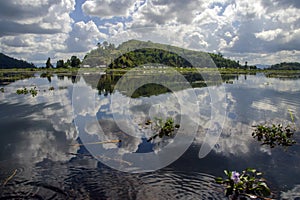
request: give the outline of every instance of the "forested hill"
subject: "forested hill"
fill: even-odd
[[[270,69],[279,70],[300,70],[300,63],[296,62],[292,62],[286,63],[288,62],[284,62],[282,63],[276,64],[271,66]]]
[[[239,62],[224,58],[222,54],[207,53],[205,52],[189,50],[178,47],[158,43],[154,43],[150,41],[146,42],[137,40],[130,40],[123,43],[116,47],[112,44],[105,42],[102,44],[98,43],[98,48],[93,50],[86,55],[83,61],[83,65],[94,67],[97,66],[104,66],[112,68],[130,68],[140,66],[144,64],[151,63],[163,64],[168,66],[177,67],[207,67],[209,68],[217,66],[219,68],[247,68],[250,66],[244,65],[240,65]]]
[[[18,60],[14,58],[9,57],[2,53],[0,53],[0,68],[35,68],[34,64],[31,63],[31,64],[27,62],[22,60]]]

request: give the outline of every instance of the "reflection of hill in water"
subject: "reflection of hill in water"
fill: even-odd
[[[191,72],[183,74],[168,74],[158,73],[144,74],[142,70],[141,73],[136,74],[124,77],[124,75],[113,73],[101,75],[97,74],[90,74],[82,76],[86,83],[92,86],[92,88],[97,88],[99,93],[100,94],[107,95],[113,93],[114,89],[118,90],[121,87],[115,88],[118,82],[123,76],[124,81],[126,82],[126,86],[122,85],[122,89],[126,88],[126,90],[121,90],[120,92],[127,96],[131,93],[130,97],[137,98],[141,96],[149,96],[162,94],[173,91],[177,91],[186,89],[190,87],[196,88],[200,88],[205,87],[209,85],[219,85],[223,83],[216,79],[214,74],[205,74],[207,80],[205,81],[202,75],[198,73],[193,73]],[[237,79],[238,75],[236,74],[222,74],[221,77],[223,82],[228,82],[228,81]],[[187,82],[183,83],[182,80],[184,76]],[[142,84],[150,82],[150,84]],[[166,87],[168,86],[172,86],[172,88]]]

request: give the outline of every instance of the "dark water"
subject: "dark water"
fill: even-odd
[[[300,79],[266,78],[263,74],[226,77],[227,83],[219,83],[209,88],[216,89],[224,86],[226,93],[218,96],[217,106],[224,107],[226,112],[218,113],[226,120],[222,125],[222,134],[208,155],[200,159],[198,155],[204,139],[203,131],[207,128],[212,110],[210,106],[213,97],[209,95],[209,90],[200,81],[192,80],[193,90],[198,99],[200,117],[199,128],[191,145],[178,159],[159,170],[142,173],[126,173],[111,168],[98,161],[105,158],[97,159],[91,151],[101,148],[113,154],[118,151],[120,160],[112,160],[113,166],[124,166],[129,165],[125,158],[132,154],[156,151],[160,151],[173,141],[172,139],[149,143],[144,141],[153,133],[142,125],[149,117],[159,116],[163,117],[172,116],[178,124],[181,119],[177,96],[189,94],[191,89],[176,85],[174,91],[152,85],[145,86],[137,91],[131,96],[125,91],[114,90],[120,77],[114,76],[95,76],[71,77],[55,76],[50,79],[37,77],[18,81],[5,86],[4,94],[0,92],[0,183],[0,199],[225,199],[222,188],[214,183],[214,177],[223,175],[223,169],[241,171],[249,166],[262,171],[277,199],[293,199],[300,198],[300,140],[299,131],[294,136],[298,144],[287,149],[262,147],[251,135],[254,125],[261,123],[291,123],[290,112],[293,114],[297,130],[300,130],[299,120],[300,112]],[[74,145],[82,142],[80,123],[82,118],[95,114],[98,123],[104,131],[104,135],[98,136],[97,141],[121,139],[121,144],[103,144],[82,146]],[[24,87],[31,88],[36,86],[39,91],[36,97],[15,94],[16,89]],[[120,129],[113,120],[124,115],[129,117],[131,126]],[[74,91],[85,97],[91,95],[93,107],[87,107],[74,96]],[[94,121],[83,129],[95,141]],[[122,135],[127,131],[134,131],[138,135]],[[152,165],[144,161],[145,168]],[[192,113],[189,119],[195,119]],[[48,89],[54,86],[54,90]]]

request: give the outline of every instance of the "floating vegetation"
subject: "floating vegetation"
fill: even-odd
[[[5,92],[4,88],[0,88],[0,92],[4,93]]]
[[[174,120],[172,118],[168,118],[164,123],[163,120],[160,118],[156,118],[157,122],[154,128],[155,131],[156,129],[156,133],[147,140],[149,142],[157,137],[161,138],[165,136],[169,136],[168,137],[175,135],[174,134],[175,129],[177,129],[181,126],[178,124],[174,124]],[[145,125],[149,125],[153,123],[152,121],[148,120],[145,124]]]
[[[25,86],[23,89],[19,89],[15,92],[19,95],[24,94],[25,95],[29,93],[33,96],[31,97],[35,97],[37,95],[37,91],[36,87],[30,89],[28,90]]]
[[[225,195],[231,199],[239,199],[237,198],[243,199],[240,197],[247,197],[253,199],[271,199],[267,197],[271,196],[271,192],[269,188],[266,183],[266,180],[261,177],[262,173],[257,171],[257,170],[252,168],[248,168],[245,170],[240,174],[239,172],[233,171],[224,170],[224,172],[227,177],[224,179],[220,177],[215,178],[216,183],[226,186],[225,191]]]
[[[37,89],[36,87],[28,89],[25,87],[21,89],[17,89],[16,93],[19,95],[24,94],[22,95],[27,95],[29,92],[32,96],[33,97],[37,96],[38,92],[39,91],[40,91],[42,90],[38,90]],[[48,90],[50,91],[54,91],[55,89],[52,85]],[[48,91],[45,89],[43,90],[42,91],[44,92]],[[4,93],[4,89],[3,87],[3,91]],[[1,89],[0,91],[2,91]]]
[[[271,126],[269,125],[260,125],[256,126],[255,130],[253,131],[252,136],[258,140],[260,142],[262,142],[262,145],[269,145],[272,149],[276,146],[283,146],[288,147],[286,146],[291,146],[297,142],[291,138],[294,135],[295,129],[292,125],[283,126],[282,124],[277,124],[279,125],[272,124]]]

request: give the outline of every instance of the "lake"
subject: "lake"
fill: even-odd
[[[241,171],[249,166],[262,172],[276,199],[300,199],[300,193],[300,131],[299,117],[300,113],[300,78],[281,77],[271,78],[261,73],[251,75],[245,74],[222,75],[223,82],[206,82],[198,75],[173,76],[161,75],[155,78],[147,73],[133,74],[126,77],[115,74],[96,74],[86,73],[76,76],[57,75],[42,78],[38,72],[32,77],[1,86],[4,90],[0,95],[0,126],[1,130],[0,141],[0,199],[189,199],[226,199],[221,186],[215,183],[214,177],[224,176],[223,169]],[[292,123],[291,112],[297,129],[294,138],[298,143],[288,148],[263,146],[251,135],[255,125],[267,123]],[[151,141],[146,141],[157,131],[155,124],[170,117],[181,126],[172,137],[155,138]],[[33,97],[30,93],[17,95],[16,90],[24,88],[37,90],[37,95]],[[207,150],[199,153],[205,146]]]

